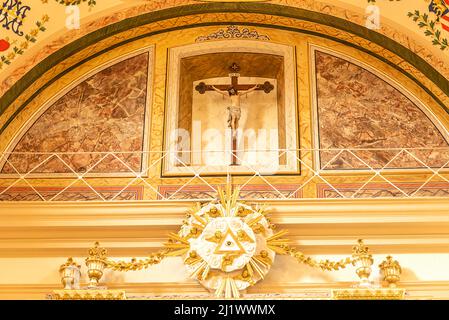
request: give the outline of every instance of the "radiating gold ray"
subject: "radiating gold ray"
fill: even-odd
[[[238,199],[240,192],[240,187],[236,187],[236,189],[232,192],[231,203],[231,208],[232,208],[236,207]]]
[[[189,248],[185,248],[185,249],[176,250],[174,251],[170,251],[168,254],[167,252],[167,256],[178,256],[182,255],[186,253],[191,249]]]
[[[163,245],[167,248],[172,249],[185,249],[190,247],[191,246],[181,243],[166,243]]]
[[[264,276],[263,272],[259,266],[258,266],[256,262],[252,257],[251,260],[249,262],[254,270],[259,276],[262,280],[264,277]]]
[[[271,267],[270,266],[270,264],[268,263],[256,256],[253,257],[253,258],[255,262],[256,262],[262,265],[267,268]]]
[[[168,242],[164,244],[165,247],[170,248],[176,249],[181,248],[188,248],[189,246],[189,244],[182,243],[176,242]]]
[[[231,280],[230,278],[226,278],[225,294],[225,298],[228,299],[232,298],[232,291]]]
[[[247,222],[247,225],[251,227],[255,224],[259,222],[262,218],[263,220],[263,216],[260,215],[255,218]]]
[[[269,236],[266,240],[267,243],[280,238],[289,233],[287,232],[289,231],[283,230],[281,231],[276,233],[270,237]]]
[[[167,256],[177,256],[182,255],[186,253],[190,250],[190,244],[188,241],[174,233],[170,233],[169,236],[169,242],[163,244],[166,248],[170,249],[168,253],[167,252]]]
[[[197,213],[192,212],[191,214],[195,219],[196,220],[199,222],[202,227],[205,227],[207,224],[207,222],[196,214]]]
[[[172,239],[179,242],[183,243],[187,245],[189,245],[188,239],[187,241],[185,238],[181,237],[178,235],[174,233],[169,233],[168,236]]]
[[[208,264],[204,269],[201,275],[201,280],[206,280],[209,274],[210,270],[210,266]]]
[[[250,263],[246,264],[246,267],[249,274],[251,278],[253,277],[254,273],[254,271],[250,264],[248,264]]]
[[[220,284],[217,288],[215,292],[215,296],[218,297],[218,298],[222,296],[224,290],[226,285],[226,279],[223,279],[222,277]]]
[[[204,270],[207,266],[207,262],[204,261],[198,265],[191,274],[191,277],[197,278],[199,274],[202,274]]]
[[[287,250],[286,250],[280,246],[272,245],[267,244],[267,247],[275,252],[275,253],[280,254],[282,255],[287,254]]]
[[[234,298],[238,299],[240,296],[239,291],[236,284],[234,279],[230,278],[229,279],[229,283],[232,290],[232,294]]]
[[[189,215],[190,214],[200,211],[201,209],[202,208],[200,203],[198,202],[196,202],[194,206],[188,210]]]
[[[219,200],[225,211],[224,214],[225,217],[230,217],[231,215],[231,210],[236,206],[240,192],[240,188],[238,187],[234,189],[236,190],[232,190],[232,186],[231,184],[227,184],[224,191],[222,188],[218,188],[218,192]]]

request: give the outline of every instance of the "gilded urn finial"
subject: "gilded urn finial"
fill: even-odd
[[[365,287],[369,286],[369,277],[372,271],[371,267],[374,262],[372,256],[369,252],[369,248],[365,245],[362,239],[358,239],[358,245],[354,246],[352,255],[353,259],[353,265],[356,266],[356,272],[360,279],[360,286]]]
[[[86,260],[86,265],[88,268],[89,288],[97,288],[100,280],[102,276],[107,265],[107,249],[100,247],[99,242],[95,242],[94,247],[88,250],[89,256]]]
[[[59,269],[59,270],[61,277],[61,281],[64,286],[64,290],[68,290],[79,289],[79,285],[81,273],[80,268],[81,270],[81,266],[76,263],[73,259],[72,257],[71,257],[67,259],[66,263],[62,264]]]
[[[379,265],[379,267],[383,276],[383,280],[387,282],[389,287],[391,288],[395,288],[397,283],[398,281],[399,283],[401,272],[402,274],[402,269],[398,261],[394,260],[391,256],[387,256],[385,260]]]

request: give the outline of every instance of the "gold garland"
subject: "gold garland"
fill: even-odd
[[[219,199],[221,203],[218,207],[214,203],[208,207],[204,207],[198,204],[190,212],[179,233],[169,233],[165,248],[150,254],[147,258],[139,260],[134,258],[129,261],[116,261],[107,259],[107,250],[101,247],[97,241],[89,251],[89,256],[86,261],[90,283],[88,288],[97,288],[104,269],[125,272],[142,270],[162,262],[165,258],[181,256],[192,278],[197,280],[208,289],[213,289],[217,298],[239,298],[241,291],[263,279],[269,270],[276,254],[292,256],[298,262],[323,271],[337,271],[345,268],[349,265],[354,265],[361,282],[360,286],[370,285],[369,280],[373,259],[362,239],[358,239],[358,244],[352,248],[352,255],[338,261],[322,260],[317,260],[307,256],[296,248],[289,245],[291,241],[286,237],[288,231],[270,232],[266,234],[267,228],[272,229],[273,225],[268,220],[261,223],[262,219],[266,219],[267,212],[262,208],[239,204],[237,201],[239,190],[232,191],[228,185],[225,192],[219,189]],[[256,239],[265,241],[262,248],[257,250],[254,246],[251,257],[232,270],[225,270],[245,250],[239,241],[256,242],[243,228],[244,223],[247,230],[251,228],[254,233],[263,233],[263,237]],[[381,263],[380,267],[384,276],[384,281],[388,282],[390,287],[395,287],[400,278],[401,268],[398,262],[387,256],[387,260]],[[218,243],[217,247],[221,250],[223,242],[234,243],[238,250],[217,252],[223,255],[217,263],[209,264],[208,260],[211,254],[215,254],[217,250],[213,251],[214,245],[204,248],[190,238],[194,238],[200,241]],[[214,219],[232,219],[240,222],[234,235],[229,227],[225,230],[220,226],[216,227]],[[64,267],[74,264],[73,260],[69,260],[66,264],[61,266],[60,271],[63,276],[63,285],[69,284],[74,281],[74,276],[66,276]],[[339,295],[344,298],[348,295],[345,291]],[[245,221],[235,220],[238,216]],[[253,217],[251,213],[260,213]],[[229,239],[222,234],[229,235]]]
[[[164,244],[165,248],[157,252],[150,254],[146,259],[140,260],[133,258],[130,262],[126,261],[115,261],[103,258],[106,268],[121,272],[136,271],[146,269],[150,266],[160,264],[167,256],[181,256],[189,252],[190,246],[189,237],[196,237],[198,232],[197,228],[202,229],[208,222],[196,215],[196,212],[201,209],[201,205],[197,204],[195,208],[190,211],[189,215],[194,217],[198,223],[197,227],[193,228],[187,236],[183,237],[175,233],[169,233],[169,240]],[[339,261],[321,260],[317,260],[306,256],[295,248],[289,245],[290,240],[283,238],[288,232],[284,230],[276,233],[266,239],[266,243],[268,248],[281,255],[288,255],[296,259],[297,263],[302,263],[314,268],[318,268],[324,271],[337,271],[345,268],[356,261],[358,257],[355,253],[358,253],[368,249],[363,245],[363,241],[359,239],[359,245],[353,248],[354,257],[348,257]],[[211,212],[211,216],[218,215],[230,216],[231,209],[236,206],[238,194],[238,190],[231,192],[230,186],[227,186],[226,191],[219,189],[219,199],[225,212]],[[250,226],[256,226],[261,217],[266,215],[263,209],[258,208],[258,212],[262,215],[246,223]],[[196,253],[192,251],[190,256],[185,261],[188,265],[188,260],[197,260]],[[96,252],[89,252],[90,255],[97,254],[99,244],[96,242]],[[242,273],[242,277],[248,278],[249,271],[246,269],[246,275]],[[245,210],[239,210],[238,215],[245,215]],[[264,257],[256,257],[260,260],[264,260]],[[192,230],[196,230],[193,235]],[[191,256],[193,252],[196,256]],[[102,255],[106,255],[105,251]],[[206,216],[207,221],[209,216]],[[268,265],[272,264],[269,261]]]
[[[292,256],[300,263],[303,263],[315,268],[319,268],[325,271],[337,271],[345,268],[354,261],[349,257],[348,257],[339,261],[335,261],[325,260],[318,261],[310,257],[306,257],[303,253],[299,251],[295,248],[293,248],[287,245],[282,245],[278,247],[279,249],[279,253]]]
[[[149,257],[143,260],[138,260],[134,258],[129,262],[125,261],[117,261],[107,260],[107,268],[117,271],[127,272],[128,271],[136,271],[149,268],[149,266],[158,264],[168,256],[170,255],[170,249],[166,249],[150,254]]]
[[[296,259],[299,263],[303,263],[311,267],[320,269],[326,271],[337,271],[344,268],[353,263],[353,259],[349,257],[343,259],[339,261],[321,260],[319,261],[307,256],[295,248],[289,246],[289,245],[284,244],[276,247],[276,252],[285,255],[289,255]],[[176,255],[172,253],[173,249],[166,249],[150,254],[149,257],[143,260],[138,260],[134,258],[129,262],[125,261],[117,261],[107,260],[107,268],[117,271],[125,272],[130,271],[136,271],[149,268],[147,267],[161,263],[166,257]]]
[[[198,204],[189,214],[188,230],[185,222],[179,233],[169,233],[165,248],[150,254],[147,258],[139,260],[134,258],[129,261],[116,261],[107,259],[107,251],[96,242],[94,247],[89,250],[89,256],[86,260],[90,282],[89,287],[96,288],[105,268],[122,272],[139,271],[160,263],[167,257],[183,256],[183,261],[192,277],[199,281],[207,288],[215,290],[216,297],[233,298],[240,298],[240,292],[262,280],[272,265],[275,254],[292,256],[298,262],[323,271],[337,271],[343,269],[352,264],[357,267],[356,272],[359,277],[362,285],[368,284],[373,260],[368,248],[360,238],[358,244],[352,248],[352,255],[338,261],[322,260],[317,260],[307,256],[296,248],[291,246],[285,229],[276,233],[270,232],[268,237],[262,238],[265,242],[264,248],[251,256],[244,266],[227,273],[225,268],[233,263],[236,256],[234,252],[226,253],[221,262],[221,266],[213,265],[214,271],[206,260],[211,251],[209,249],[201,255],[197,253],[196,249],[203,250],[194,242],[189,241],[192,237],[197,238],[199,232],[203,232],[210,222],[214,228],[214,221],[210,218],[216,216],[220,219],[238,217],[243,217],[248,228],[253,228],[254,233],[262,217],[265,217],[266,212],[260,208],[255,209],[261,214],[255,217],[249,216],[247,211],[253,211],[246,205],[235,209],[238,191],[231,194],[219,192],[222,206],[205,208]],[[400,278],[401,269],[399,263],[389,257],[380,266],[383,274],[390,287],[394,287]],[[224,239],[222,234],[223,230],[215,231],[219,228],[207,231],[207,235],[201,235],[201,241],[222,243],[219,241]],[[227,242],[249,240],[254,240],[241,229]],[[72,280],[63,279],[64,286]],[[265,229],[268,222],[264,221]],[[240,250],[244,250],[240,244]],[[70,259],[68,263],[73,263]]]

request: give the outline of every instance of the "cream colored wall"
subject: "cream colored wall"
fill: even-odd
[[[143,202],[118,204],[89,203],[45,204],[0,204],[0,298],[29,298],[42,299],[54,289],[60,288],[58,269],[68,256],[75,256],[79,262],[96,239],[109,249],[111,258],[138,257],[161,247],[168,231],[176,231],[191,203],[174,202],[166,203]],[[283,229],[288,229],[295,244],[307,254],[336,259],[351,252],[351,248],[358,238],[364,238],[375,254],[376,264],[387,254],[392,254],[405,268],[401,285],[409,290],[411,298],[449,298],[449,247],[449,204],[447,200],[398,200],[329,201],[325,200],[269,203],[273,210],[274,221]],[[152,130],[156,138],[149,141],[149,147],[153,150],[161,149],[164,118],[167,47],[193,43],[197,36],[217,31],[218,27],[208,27],[163,34],[140,40],[96,58],[76,71],[66,75],[59,81],[43,91],[29,107],[13,121],[3,137],[0,148],[4,148],[9,140],[13,138],[31,115],[39,110],[43,102],[79,77],[93,69],[97,65],[147,45],[156,44],[156,57]],[[407,77],[369,55],[334,42],[306,35],[263,28],[258,28],[259,32],[268,34],[273,42],[296,44],[298,68],[307,72],[298,73],[298,109],[300,113],[301,143],[302,147],[311,147],[313,130],[310,102],[310,71],[307,58],[310,53],[309,44],[323,46],[354,57],[393,77],[423,102],[445,126],[449,128],[449,118],[435,102]],[[251,289],[250,293],[285,293],[301,295],[307,293],[327,299],[330,288],[349,287],[356,277],[352,269],[333,273],[323,273],[305,266],[299,266],[288,257],[278,258],[267,279]],[[125,274],[107,273],[104,279],[109,287],[125,289],[130,294],[187,293],[205,294],[204,288],[187,278],[178,259],[172,258],[148,271]],[[363,181],[367,177],[351,175],[347,177],[341,175],[328,178],[343,181]],[[304,176],[290,178],[276,177],[271,181],[284,183],[292,179],[305,179],[308,171],[304,171]],[[63,184],[63,180],[42,179],[35,182],[44,185]],[[125,181],[118,179],[98,180],[97,184],[116,184]],[[399,177],[403,179],[420,179],[418,175]],[[183,179],[171,179],[168,183],[179,184]],[[225,179],[213,178],[210,182],[223,183]],[[315,190],[305,190],[312,198]],[[311,165],[313,160],[307,157],[306,162]],[[147,197],[151,198],[151,192],[147,190]],[[105,46],[112,43],[101,43]]]
[[[61,288],[58,269],[68,256],[73,256],[77,262],[83,265],[82,272],[86,272],[84,261],[89,247],[97,240],[109,251],[109,258],[116,260],[128,260],[132,257],[145,257],[146,253],[158,250],[166,239],[166,234],[177,230],[190,204],[186,202],[158,203],[142,203],[112,204],[93,203],[89,204],[5,204],[0,215],[0,299],[22,298],[31,299],[44,299],[52,290]],[[339,260],[351,254],[351,249],[358,238],[363,238],[374,256],[374,270],[388,253],[401,263],[403,270],[400,287],[407,289],[408,298],[426,298],[438,299],[449,298],[449,246],[449,215],[449,203],[444,200],[330,200],[267,202],[273,221],[280,230],[287,229],[293,244],[305,253],[318,259]],[[350,287],[358,280],[353,267],[334,272],[324,272],[298,263],[291,257],[277,255],[272,269],[264,280],[248,290],[247,295],[264,295],[276,293],[301,297],[330,298],[330,289]],[[160,264],[143,271],[124,273],[107,271],[102,282],[110,288],[126,290],[128,297],[138,296],[147,297],[158,295],[205,295],[209,294],[199,284],[189,279],[180,258],[168,258]],[[378,282],[379,276],[375,270],[372,275],[372,280]]]

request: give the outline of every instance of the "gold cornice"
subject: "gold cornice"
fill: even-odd
[[[172,200],[174,201],[137,201],[115,202],[53,202],[49,203],[39,202],[0,202],[0,225],[17,226],[54,226],[61,222],[65,224],[72,222],[78,222],[80,226],[95,226],[100,221],[107,221],[109,225],[143,225],[152,224],[169,225],[178,224],[184,218],[186,211],[193,206],[194,202]],[[443,198],[421,198],[417,199],[323,199],[291,200],[260,200],[256,202],[268,206],[272,212],[274,222],[278,224],[287,224],[317,222],[324,223],[347,222],[351,223],[410,222],[449,222],[449,199]]]
[[[280,294],[294,298],[323,299],[331,299],[331,290],[349,288],[354,283],[350,282],[307,283],[284,283],[280,282],[275,284],[263,282],[249,290],[246,295],[250,298],[259,295],[269,295]],[[122,284],[112,283],[106,283],[107,287],[111,290],[123,290],[130,299],[134,297],[144,297],[156,299],[178,295],[186,296],[193,295],[204,297],[209,294],[199,283],[193,282],[180,283],[168,282],[161,282],[159,283],[126,283]],[[421,282],[401,282],[401,287],[407,291],[406,299],[449,299],[449,281],[423,281]],[[13,299],[17,298],[26,299],[45,299],[53,290],[57,290],[61,288],[61,284],[24,284],[10,285],[0,284],[0,299]]]
[[[55,290],[51,295],[51,299],[56,300],[126,300],[126,293],[121,290],[110,290],[104,289],[106,290]]]
[[[111,256],[121,257],[132,256],[143,256],[162,247],[168,233],[177,231],[187,211],[194,203],[182,201],[161,202],[150,201],[144,202],[109,203],[0,203],[0,257],[35,257],[82,256],[94,241],[100,241],[110,252]],[[449,253],[449,201],[445,199],[386,199],[368,200],[316,199],[318,200],[263,201],[270,209],[273,222],[283,229],[289,230],[289,236],[295,245],[299,246],[306,254],[346,254],[357,238],[363,237],[376,254],[405,253]]]
[[[403,289],[392,288],[370,289],[365,289],[348,288],[342,289],[332,290],[332,298],[336,300],[403,300],[405,295],[405,290]]]

